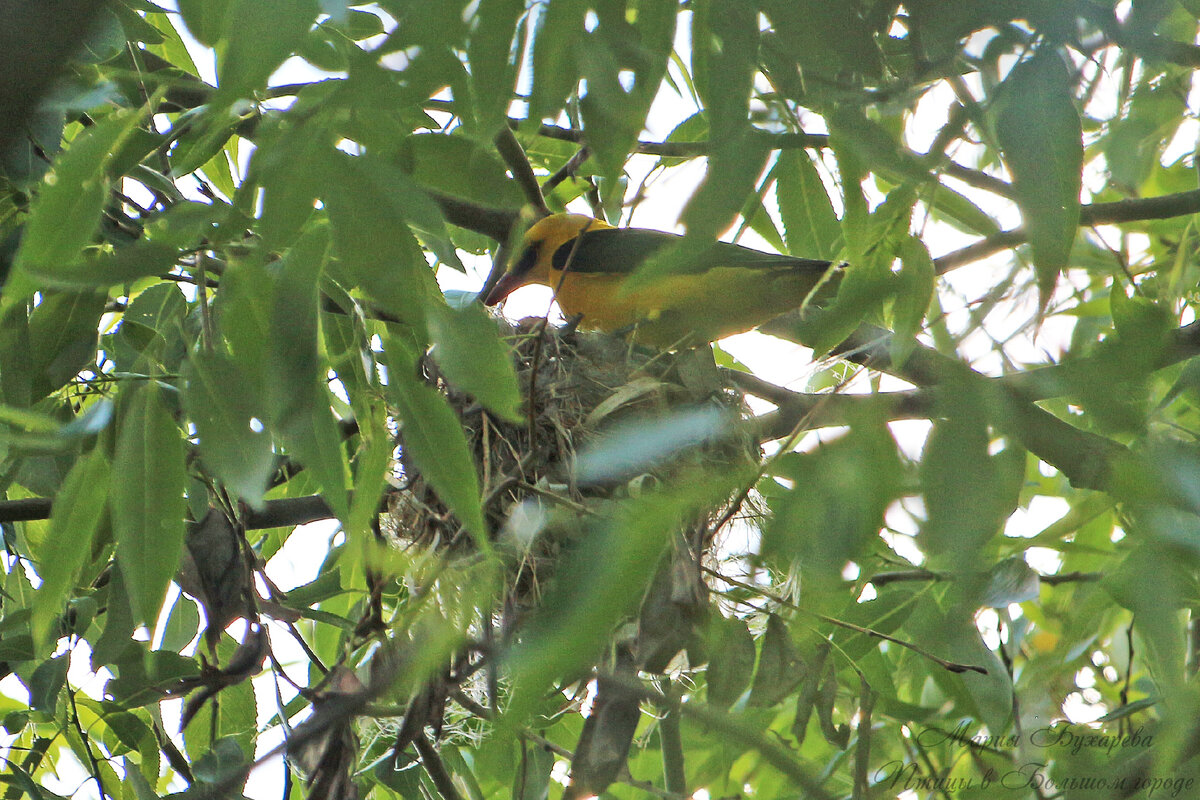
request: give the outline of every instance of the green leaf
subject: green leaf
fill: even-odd
[[[754,641],[745,620],[738,618],[715,617],[714,622],[714,635],[709,645],[711,654],[706,674],[708,703],[719,708],[727,708],[741,697],[750,683],[755,661],[755,650]]]
[[[41,652],[50,647],[56,634],[57,622],[79,574],[91,552],[92,542],[105,508],[109,481],[109,464],[102,450],[98,447],[76,461],[53,503],[47,540],[39,553],[38,569],[43,581],[38,593],[38,603],[34,605],[31,626],[36,649]]]
[[[103,666],[117,663],[129,648],[138,647],[132,640],[135,624],[125,579],[119,561],[114,563],[109,582],[105,588],[106,610],[103,630],[100,636],[94,643],[91,660],[93,670]]]
[[[1001,229],[997,221],[978,205],[960,193],[940,182],[921,197],[928,205],[934,218],[944,220],[962,230],[982,236],[989,236],[998,233]]]
[[[220,92],[228,101],[263,87],[271,74],[299,45],[314,23],[318,12],[317,4],[311,0],[232,0],[224,17],[221,39],[224,46],[218,48],[218,73]]]
[[[1070,76],[1062,58],[1055,49],[1045,46],[1033,56],[1014,67],[1005,79],[991,111],[996,136],[1013,177],[1014,190],[1030,240],[1043,304],[1047,301],[1060,271],[1067,266],[1079,223],[1082,163],[1084,155],[1080,117],[1074,103]]]
[[[155,381],[148,381],[134,388],[120,420],[110,486],[110,496],[117,553],[127,585],[135,619],[154,625],[168,584],[178,567],[184,539],[186,504],[183,494],[186,479],[184,442],[164,402],[163,391]]]
[[[65,685],[70,660],[67,652],[41,663],[33,672],[29,682],[30,700],[30,708],[50,714],[54,714],[59,694]]]
[[[39,388],[36,398],[34,394],[34,372],[28,355],[32,352],[28,316],[25,304],[15,304],[0,312],[0,391],[6,404],[17,407],[27,407],[44,395]]]
[[[321,194],[322,177],[319,169],[296,169],[296,164],[319,165],[327,159],[331,144],[327,133],[317,120],[304,120],[304,125],[282,120],[276,125],[264,124],[259,147],[252,156],[246,190],[253,186],[256,193],[261,190],[261,216],[258,228],[266,248],[273,251],[281,251],[293,242],[300,233],[305,222],[313,215],[315,199]]]
[[[595,7],[596,23],[582,40],[575,54],[588,89],[580,101],[580,114],[588,143],[605,181],[615,181],[621,175],[625,160],[646,123],[647,114],[661,84],[673,40],[676,11],[670,3],[645,3],[638,7],[636,15],[629,15],[620,4],[600,4]]]
[[[344,521],[349,512],[346,465],[341,439],[331,407],[332,398],[326,386],[326,370],[319,348],[318,285],[329,250],[329,230],[322,226],[305,232],[283,259],[271,314],[271,332],[266,364],[267,381],[265,391],[270,411],[269,427],[298,458],[316,481],[334,513]]]
[[[552,771],[556,760],[554,755],[548,748],[530,743],[523,745],[520,759],[513,783],[512,794],[513,800],[547,800]]]
[[[212,743],[212,749],[197,758],[193,768],[195,776],[202,784],[215,784],[230,780],[244,769],[246,762],[246,756],[238,742],[233,737],[223,737]]]
[[[197,604],[181,593],[177,598],[167,618],[161,645],[162,649],[176,652],[181,651],[196,638],[200,631],[200,614]]]
[[[404,800],[426,800],[421,790],[422,766],[418,760],[402,753],[390,753],[377,763],[371,774],[376,779],[385,787],[397,793]],[[514,799],[519,796],[514,791]]]
[[[123,137],[128,136],[142,116],[135,113],[118,113],[80,133],[58,160],[32,204],[29,219],[16,260],[17,268],[49,275],[64,270],[80,261],[83,248],[90,243],[99,226],[102,208],[108,197],[109,177],[106,173],[109,161]],[[6,293],[7,304],[27,296],[29,292],[14,294],[8,285]]]
[[[95,365],[98,327],[104,309],[105,297],[91,292],[48,292],[28,318],[29,350],[26,357],[32,383],[32,399],[38,399],[64,386],[84,368]]]
[[[1021,558],[1009,558],[996,564],[989,572],[982,605],[993,608],[1005,608],[1014,603],[1021,603],[1038,598],[1040,586],[1039,575]]]
[[[720,147],[731,145],[749,129],[749,103],[758,62],[760,32],[757,11],[753,5],[736,0],[710,0],[702,14],[695,15],[692,27],[693,75],[708,114],[711,140]],[[740,203],[746,193],[738,193],[736,200]]]
[[[6,768],[11,770],[11,778],[13,786],[19,789],[24,794],[35,800],[45,800],[47,795],[32,778],[28,772],[17,762],[6,760]]]
[[[920,332],[925,315],[933,296],[936,274],[934,263],[924,243],[914,236],[908,236],[900,244],[901,267],[897,277],[897,292],[892,311],[894,335],[891,341],[891,358],[896,366],[902,366],[916,344],[916,335]]]
[[[978,396],[963,386],[947,388],[954,396],[947,404],[947,416],[936,421],[925,446],[920,467],[927,517],[921,532],[922,549],[929,554],[932,567],[948,563],[956,569],[973,570],[979,562],[979,551],[996,533],[1015,508],[1024,478],[1024,451],[1011,447],[992,456],[989,452],[990,442]]]
[[[556,116],[568,94],[573,91],[579,79],[575,58],[578,46],[584,34],[584,23],[589,4],[583,0],[560,0],[560,2],[546,4],[538,16],[533,48],[533,86],[530,98],[529,119],[536,120]]]
[[[393,337],[385,346],[384,360],[387,367],[389,395],[397,407],[404,447],[412,462],[483,550],[488,548],[488,531],[484,521],[476,466],[459,419],[441,394],[418,379],[416,358],[403,343]]]
[[[864,9],[852,4],[826,2],[822,0],[764,0],[760,9],[770,19],[773,35],[768,37],[764,47],[779,49],[801,74],[816,77],[814,89],[824,82],[845,79],[847,75],[878,75],[881,65],[880,47],[873,34],[883,33],[872,29],[871,24],[877,20]]]
[[[185,410],[196,427],[201,461],[212,475],[222,481],[228,489],[254,508],[260,508],[276,466],[276,459],[269,434],[262,428],[268,417],[249,381],[236,362],[222,353],[199,351],[192,354],[185,366],[183,400]]]
[[[470,68],[477,123],[484,135],[491,135],[507,124],[506,117],[509,104],[514,91],[516,68],[512,56],[514,38],[520,33],[516,29],[517,23],[525,8],[524,0],[483,0],[478,5],[472,24],[467,51]]]
[[[900,490],[902,471],[895,442],[883,421],[866,419],[852,424],[850,432],[807,453],[790,453],[777,460],[775,474],[790,481],[795,487],[770,503],[774,513],[763,530],[763,556],[776,559],[783,568],[799,561],[807,594],[817,603],[827,599],[820,588],[840,584],[840,573],[847,561],[861,559],[877,541],[885,510]],[[764,490],[772,489],[772,481],[764,483]]]
[[[155,703],[163,699],[163,688],[177,686],[181,679],[195,677],[199,671],[199,665],[194,659],[174,652],[162,650],[146,652],[144,643],[136,643],[131,647],[125,650],[117,662],[119,677],[109,682],[107,690],[114,700],[129,708]]]
[[[774,614],[769,614],[749,701],[750,706],[769,707],[779,702],[798,686],[804,675],[797,669],[799,662],[786,625],[781,618]]]
[[[444,305],[435,305],[430,309],[429,330],[433,345],[432,356],[447,379],[457,388],[470,394],[495,414],[511,422],[520,422],[522,399],[509,347],[500,339],[496,322],[476,303],[456,311]]]
[[[803,257],[833,259],[841,248],[842,236],[841,227],[826,189],[811,159],[801,150],[785,150],[780,153],[775,170],[777,178],[776,195],[789,253]]]
[[[399,165],[413,180],[425,187],[495,207],[519,208],[524,202],[523,196],[511,178],[507,176],[505,164],[496,156],[495,150],[465,135],[447,134],[417,134],[405,138],[400,147],[398,158]]]
[[[551,589],[545,596],[539,615],[532,621],[524,638],[514,647],[511,658],[515,689],[505,720],[519,725],[533,709],[535,701],[561,680],[578,678],[577,670],[591,664],[604,647],[614,626],[636,609],[660,562],[660,557],[670,538],[702,508],[708,508],[728,496],[746,477],[742,471],[730,469],[719,474],[699,473],[680,477],[676,483],[622,503],[611,518],[597,520],[579,536],[577,547],[560,567]]]
[[[174,372],[187,350],[182,332],[183,321],[187,311],[187,303],[179,287],[171,283],[158,283],[136,296],[123,314],[120,327],[107,341],[111,343],[106,348],[120,371],[145,373],[162,372]]]
[[[174,266],[178,256],[178,249],[170,243],[140,240],[131,244],[117,248],[111,252],[99,251],[88,251],[83,254],[81,261],[48,271],[30,266],[26,271],[44,285],[59,288],[87,288],[98,289],[132,282],[140,278],[164,275]]]
[[[433,302],[443,302],[434,277],[394,198],[370,173],[369,165],[348,156],[337,159],[338,169],[332,171],[326,197],[338,262],[330,268],[345,287],[359,286],[369,299],[409,326],[413,337],[424,340],[426,308]]]

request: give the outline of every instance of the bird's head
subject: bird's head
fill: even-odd
[[[557,280],[551,274],[555,253],[562,248],[569,248],[581,232],[595,230],[612,227],[601,221],[586,215],[562,213],[545,217],[529,228],[524,237],[522,248],[505,273],[485,298],[484,304],[490,306],[501,301],[517,288],[527,284],[541,284],[553,287]],[[566,253],[558,260],[561,264],[567,257]]]

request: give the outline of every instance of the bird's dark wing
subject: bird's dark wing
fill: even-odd
[[[553,255],[552,264],[558,270],[570,263],[570,271],[580,273],[632,273],[659,251],[683,241],[684,237],[677,234],[638,228],[618,228],[583,232],[579,237],[560,246]],[[718,242],[679,265],[675,271],[679,274],[700,274],[717,267],[756,269],[792,268],[803,271],[822,272],[830,266],[830,262],[769,253],[730,243]]]

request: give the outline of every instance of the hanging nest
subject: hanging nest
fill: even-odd
[[[602,543],[603,523],[639,493],[681,485],[698,475],[750,475],[760,456],[759,446],[739,422],[747,414],[742,394],[728,387],[707,348],[672,354],[638,348],[617,337],[548,327],[536,317],[502,330],[513,345],[516,373],[526,399],[522,421],[500,420],[443,380],[433,359],[422,362],[423,379],[442,392],[461,421],[478,469],[487,525],[499,550],[511,556],[498,636],[500,644],[511,642],[527,612],[540,606],[543,590],[568,552]],[[599,794],[621,771],[639,719],[639,697],[622,680],[637,680],[637,673],[663,673],[682,650],[694,665],[703,661],[711,603],[700,565],[712,553],[716,531],[730,519],[741,496],[687,512],[642,599],[635,625],[622,626],[600,675],[593,713],[588,717],[572,763],[571,797]],[[382,529],[398,547],[468,553],[475,543],[404,454],[403,429],[399,435],[403,489],[393,492]],[[456,666],[431,682],[413,701],[397,739],[397,753],[409,744],[404,730],[420,730],[425,723],[440,729],[446,693],[466,675]],[[427,695],[441,699],[427,708],[419,702]],[[490,621],[480,632],[492,637]]]
[[[432,359],[423,361],[423,379],[442,391],[461,421],[479,471],[487,522],[495,540],[517,552],[504,603],[507,631],[525,611],[538,605],[542,587],[554,573],[562,551],[591,529],[587,523],[605,515],[618,501],[668,482],[685,471],[725,475],[758,462],[759,446],[737,422],[746,414],[742,394],[727,387],[707,348],[675,353],[636,348],[618,337],[546,326],[542,318],[530,318],[505,328],[504,335],[512,340],[517,377],[527,400],[524,419],[517,423],[500,420],[442,380]],[[698,510],[676,535],[670,558],[664,561],[643,605],[641,625],[662,630],[641,632],[639,668],[658,673],[684,645],[678,627],[695,633],[708,612],[707,590],[699,566],[711,550],[717,526],[729,520],[728,503]],[[405,460],[402,430],[400,444],[403,490],[393,493],[383,529],[398,546],[469,552],[474,543],[413,464]]]

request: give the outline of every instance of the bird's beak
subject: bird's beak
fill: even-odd
[[[503,300],[513,291],[522,285],[522,280],[510,273],[505,273],[490,291],[484,301],[484,306],[491,306],[496,304]]]

